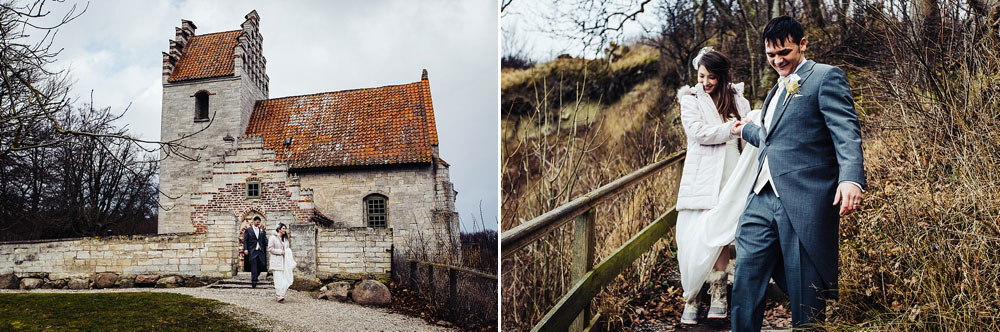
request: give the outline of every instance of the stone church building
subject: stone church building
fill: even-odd
[[[280,222],[289,225],[303,261],[319,258],[316,273],[324,274],[324,264],[334,266],[322,254],[342,251],[346,247],[382,251],[399,257],[422,250],[456,250],[459,240],[458,217],[454,207],[456,193],[448,176],[449,165],[439,157],[437,135],[428,78],[425,70],[419,81],[405,84],[275,98],[271,99],[258,14],[252,11],[238,30],[197,34],[194,22],[183,20],[163,57],[161,141],[177,140],[186,146],[204,148],[196,151],[163,151],[160,175],[160,204],[158,233],[205,232],[216,225],[233,224],[240,230],[231,234],[235,240],[255,216],[261,216],[269,232]],[[353,243],[327,243],[326,235],[335,233],[359,239]],[[380,263],[378,268],[362,270],[384,272],[389,266]],[[361,259],[361,255],[341,255]],[[345,261],[349,267],[357,262]]]
[[[456,193],[449,178],[449,165],[441,159],[427,71],[414,83],[275,98],[270,98],[258,13],[251,11],[238,30],[197,34],[194,22],[183,20],[163,57],[161,140],[179,142],[183,147],[162,149],[160,169],[160,206],[157,236],[117,236],[0,243],[0,275],[42,280],[59,286],[71,279],[99,275],[136,281],[155,280],[160,276],[226,278],[245,268],[240,251],[243,231],[254,217],[261,217],[269,233],[280,223],[288,224],[296,260],[296,278],[314,279],[375,277],[383,278],[395,271],[392,266],[413,259],[453,258],[460,255],[458,217],[454,205]]]

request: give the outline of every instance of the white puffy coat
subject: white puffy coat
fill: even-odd
[[[269,236],[268,243],[269,243],[268,250],[269,254],[268,265],[268,269],[272,271],[277,270],[284,270],[284,258],[285,248],[289,248],[289,244],[288,240],[280,241],[278,236],[274,232]]]
[[[716,108],[711,96],[705,93],[701,83],[693,87],[685,86],[679,89],[677,94],[681,109],[681,118],[684,130],[687,136],[687,152],[679,188],[676,206],[677,210],[688,209],[710,209],[717,205],[722,180],[726,142],[739,138],[729,133],[735,121],[723,121]],[[742,96],[744,89],[743,83],[730,84],[736,92],[734,96],[738,112],[743,119],[750,110],[749,101]]]

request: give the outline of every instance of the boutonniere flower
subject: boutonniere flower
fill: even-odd
[[[799,90],[800,86],[800,84],[796,81],[791,81],[789,84],[789,85],[787,90],[789,94],[794,94]]]
[[[793,73],[787,77],[782,79],[785,79],[785,88],[788,97],[784,101],[785,105],[794,95],[794,94],[798,92],[801,87],[799,82],[800,78],[798,75]]]

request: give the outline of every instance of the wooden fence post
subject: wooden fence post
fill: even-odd
[[[428,278],[429,282],[430,298],[433,304],[436,301],[435,296],[436,291],[436,287],[434,279],[434,266],[432,265],[427,265],[428,269],[429,276]]]
[[[593,268],[595,256],[595,209],[591,208],[590,210],[576,217],[574,224],[573,239],[573,256],[571,272],[572,282],[574,284]],[[590,318],[589,305],[577,317],[570,326],[569,331],[574,332],[583,331]]]
[[[449,268],[449,273],[449,300],[448,298],[449,311],[453,312],[457,312],[457,297],[458,299],[457,290],[457,270]]]
[[[410,261],[410,283],[411,287],[414,291],[418,291],[419,289],[417,282],[417,280],[418,266],[416,261]]]

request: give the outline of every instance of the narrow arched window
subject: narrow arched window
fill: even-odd
[[[387,227],[387,197],[379,194],[372,194],[364,197],[365,215],[368,227],[374,227],[383,228]]]
[[[209,92],[202,90],[195,94],[195,99],[196,103],[195,108],[196,111],[195,118],[196,121],[205,121],[209,119]]]

